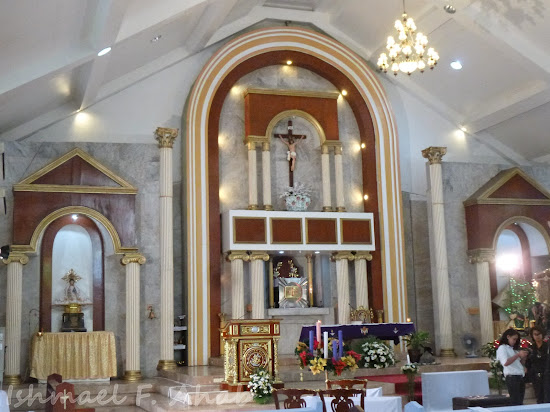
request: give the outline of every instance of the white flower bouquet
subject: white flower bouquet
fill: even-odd
[[[369,338],[362,346],[363,352],[364,368],[372,368],[379,369],[393,366],[396,362],[393,350],[384,343],[374,338]]]
[[[294,186],[290,186],[286,187],[286,189],[280,196],[280,198],[285,198],[289,196],[294,196],[298,195],[311,197],[311,191],[310,187],[306,184],[296,182],[295,181]]]
[[[401,367],[401,372],[405,374],[414,374],[418,373],[418,366],[415,364],[406,364]]]
[[[273,389],[272,382],[272,378],[268,371],[262,368],[257,368],[254,373],[250,375],[250,380],[248,384],[248,388],[252,394],[253,398],[257,403],[264,404],[271,400],[271,394]]]

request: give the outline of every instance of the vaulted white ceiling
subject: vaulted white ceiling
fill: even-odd
[[[0,141],[19,140],[151,75],[174,63],[194,55],[206,47],[263,22],[312,25],[347,45],[375,66],[379,53],[384,49],[386,37],[392,33],[393,22],[402,12],[402,0],[55,0],[20,0],[0,2],[0,127]],[[440,54],[441,60],[433,72],[411,76],[386,74],[389,80],[417,96],[441,115],[492,145],[505,145],[528,162],[550,162],[550,46],[550,2],[542,0],[407,0],[407,11]],[[448,63],[459,58],[465,67],[460,71],[452,70]],[[450,2],[457,10],[455,14],[447,14],[442,7]],[[99,58],[97,52],[106,46],[112,46],[112,52]]]

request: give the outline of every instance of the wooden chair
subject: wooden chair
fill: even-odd
[[[343,389],[353,389],[357,385],[361,385],[362,389],[366,390],[368,381],[367,379],[338,379],[336,380],[327,380],[326,383],[327,389],[334,389],[335,386],[339,386]]]
[[[280,398],[278,398],[282,395],[286,396],[286,398],[282,400],[283,409],[293,409],[302,408],[306,407],[306,402],[301,397],[304,395],[315,395],[318,393],[314,390],[302,389],[275,389],[272,393],[275,403],[276,409],[281,409],[279,404]]]
[[[352,398],[358,396],[360,397],[360,406],[364,411],[365,399],[365,391],[361,389],[328,389],[330,390],[319,391],[319,395],[322,403],[323,412],[328,412],[327,406],[325,401],[329,400],[325,398],[333,398],[330,402],[330,412],[349,412],[356,409]]]

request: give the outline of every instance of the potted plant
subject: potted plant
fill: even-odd
[[[290,186],[279,196],[285,200],[285,205],[287,210],[292,211],[306,211],[309,206],[311,202],[311,191],[308,185],[296,182],[294,186]]]
[[[403,338],[406,345],[408,349],[408,353],[410,358],[410,362],[414,363],[418,363],[422,354],[422,351],[427,344],[430,343],[430,336],[428,332],[419,330],[408,335]]]

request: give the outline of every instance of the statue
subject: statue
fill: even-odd
[[[293,128],[292,121],[289,119],[287,128],[288,132],[287,134],[277,134],[276,136],[280,138],[283,143],[288,147],[287,155],[287,159],[289,162],[290,167],[289,176],[289,186],[293,186],[293,172],[295,168],[296,160],[296,140],[300,139],[304,139],[307,137],[304,135],[293,135]],[[287,138],[287,141],[283,140]]]
[[[61,304],[76,303],[89,303],[86,297],[79,287],[75,283],[82,278],[78,275],[76,273],[73,268],[62,277],[61,279],[68,283],[64,291],[64,295],[63,299],[59,299],[55,302]]]

